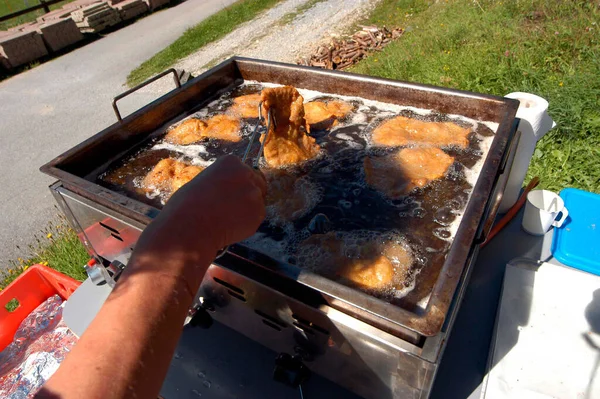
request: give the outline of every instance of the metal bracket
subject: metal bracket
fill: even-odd
[[[115,260],[107,267],[105,267],[101,264],[97,263],[90,265],[85,265],[86,272],[91,280],[95,285],[99,285],[108,284],[112,289],[116,284],[118,278],[124,269],[125,265],[119,261]]]
[[[174,81],[178,89],[182,86],[177,71],[173,68],[171,68],[161,73],[128,90],[120,94],[113,98],[112,105],[114,111],[117,118],[119,122],[122,122],[122,117],[117,105],[117,101],[161,78],[168,74],[173,73]]]

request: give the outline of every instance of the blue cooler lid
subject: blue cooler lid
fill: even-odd
[[[562,226],[554,229],[553,241],[551,249],[554,257],[564,264],[593,274],[600,275],[600,195],[573,188],[562,189],[559,195],[564,201],[569,214]]]

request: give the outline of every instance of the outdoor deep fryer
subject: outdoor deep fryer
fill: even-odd
[[[99,263],[88,271],[95,280],[109,280],[123,268],[141,232],[160,210],[97,184],[97,178],[111,165],[162,132],[166,127],[207,104],[221,93],[247,80],[291,85],[296,87],[434,110],[446,114],[457,114],[483,121],[495,122],[499,125],[446,259],[433,284],[431,296],[424,311],[409,311],[297,267],[277,261],[241,245],[235,245],[210,267],[198,293],[198,302],[192,311],[199,322],[213,318],[278,352],[297,354],[309,368],[363,396],[371,398],[399,397],[416,398],[427,396],[470,271],[480,243],[484,241],[494,219],[509,172],[516,146],[514,117],[519,103],[515,100],[291,65],[233,57],[182,86],[177,82],[177,89],[122,120],[116,104],[119,99],[162,76],[175,71],[170,70],[115,98],[113,104],[119,122],[111,126],[43,166],[42,171],[60,180],[50,187],[56,199],[91,254]]]

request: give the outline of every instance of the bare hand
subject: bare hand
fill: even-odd
[[[174,194],[156,219],[147,227],[136,245],[134,257],[154,258],[154,263],[161,259],[176,259],[183,263],[200,264],[213,259],[219,249],[242,240],[254,234],[265,216],[265,200],[267,185],[264,176],[243,163],[235,156],[226,156],[221,158]]]
[[[267,184],[263,174],[242,163],[237,157],[229,155],[221,158],[174,194],[165,209],[169,218],[176,218],[179,225],[182,223],[191,221],[198,227],[203,229],[201,234],[194,234],[202,240],[197,244],[206,243],[206,234],[210,235],[214,245],[219,249],[242,240],[254,234],[265,217],[265,198],[267,190]]]

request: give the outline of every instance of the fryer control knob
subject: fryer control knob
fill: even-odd
[[[286,353],[280,353],[275,360],[275,368],[273,374],[273,378],[277,381],[292,387],[297,388],[309,379],[311,372],[303,363],[301,358],[298,356],[292,356]]]

